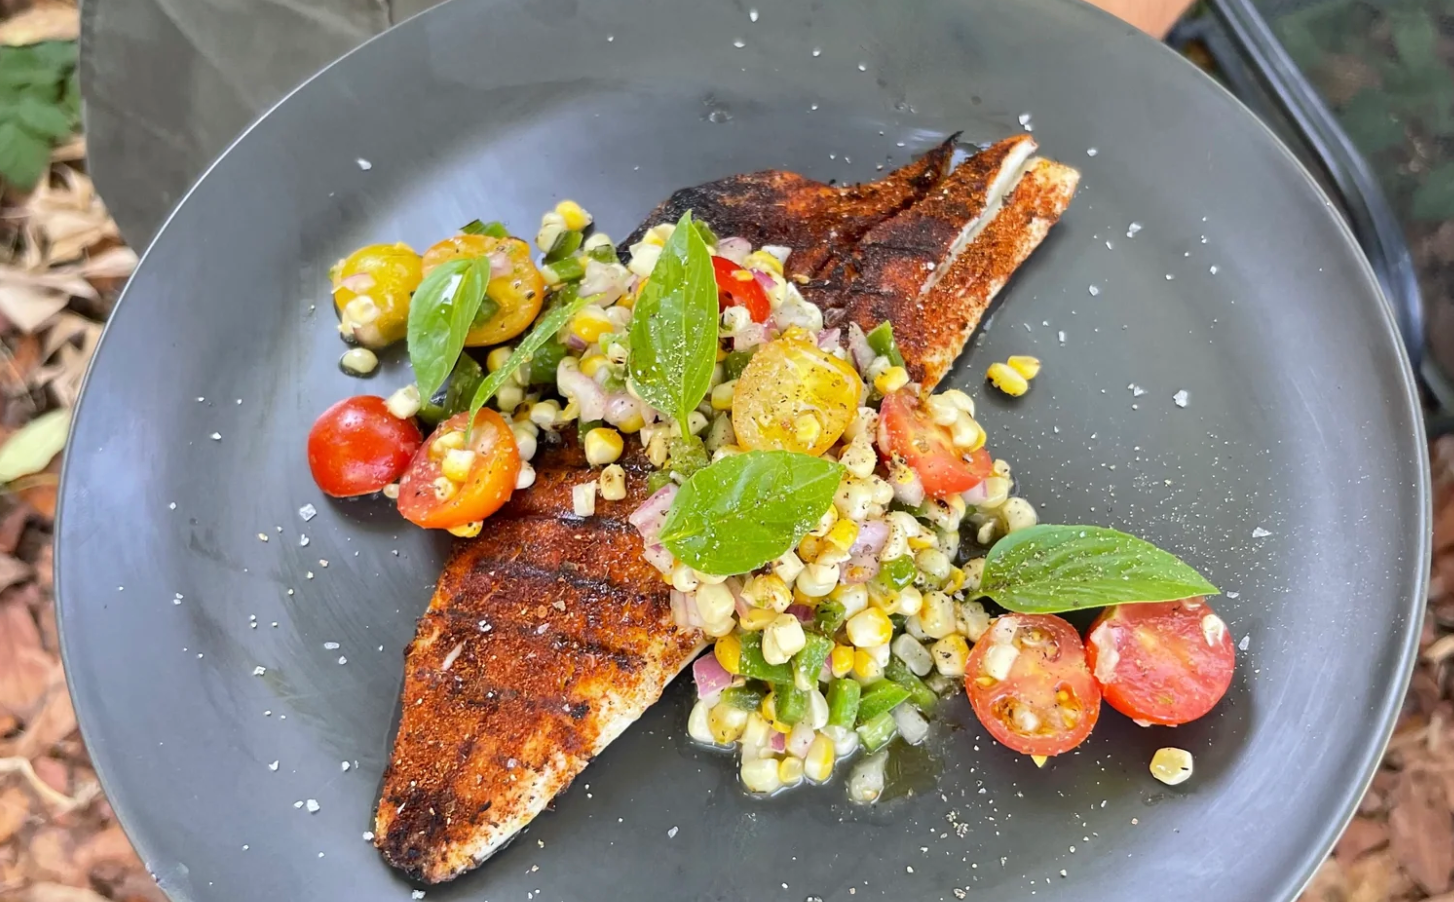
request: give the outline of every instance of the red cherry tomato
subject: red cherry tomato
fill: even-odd
[[[399,484],[399,511],[407,520],[426,528],[455,528],[482,520],[500,508],[514,491],[521,464],[513,433],[498,413],[485,407],[478,412],[466,445],[465,434],[469,413],[460,413],[443,422],[418,450]],[[451,479],[447,472],[446,457],[452,447],[457,452],[473,452],[461,480]]]
[[[413,420],[400,419],[389,413],[383,398],[375,396],[358,396],[337,402],[320,415],[310,430],[307,446],[308,463],[315,482],[326,494],[336,497],[351,497],[378,492],[402,475],[422,440],[420,432]]]
[[[1087,636],[1087,654],[1092,673],[1110,706],[1143,724],[1177,725],[1193,721],[1209,712],[1224,695],[1233,677],[1235,653],[1232,640],[1226,625],[1200,597],[1171,602],[1121,605],[1108,608],[1098,617]]]
[[[1049,756],[1071,751],[1089,735],[1099,716],[1101,693],[1091,675],[1080,636],[1068,622],[1054,615],[1011,614],[1000,617],[972,650],[966,665],[966,688],[974,713],[992,736],[1007,747],[1026,754]]]
[[[719,292],[719,302],[722,310],[730,306],[742,306],[747,309],[753,321],[758,323],[765,322],[771,313],[771,305],[766,293],[751,271],[723,257],[713,256],[714,273]]]
[[[885,396],[880,408],[878,443],[881,451],[889,458],[898,457],[918,474],[927,495],[941,499],[961,493],[976,486],[993,473],[993,456],[983,447],[971,453],[968,460],[955,448],[949,431],[933,422],[911,392],[897,391]]]

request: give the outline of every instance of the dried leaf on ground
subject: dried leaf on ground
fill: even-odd
[[[40,3],[0,24],[0,45],[11,46],[25,46],[46,41],[73,41],[78,39],[80,31],[79,14],[75,5],[62,3]]]
[[[1368,853],[1388,844],[1388,828],[1384,823],[1368,818],[1356,817],[1349,824],[1336,846],[1335,853],[1338,859],[1350,863]]]
[[[77,260],[90,248],[106,240],[119,240],[119,232],[88,177],[71,167],[61,164],[54,167],[60,178],[59,186],[49,179],[41,180],[17,215],[26,219],[32,246],[41,249],[40,266],[49,267]]]
[[[38,712],[58,671],[58,664],[42,647],[40,634],[28,608],[17,598],[0,603],[0,713],[9,713],[23,722]]]
[[[17,833],[31,816],[31,795],[19,786],[10,786],[0,791],[0,844],[4,843]]]
[[[1420,768],[1410,768],[1402,773],[1395,791],[1388,823],[1390,834],[1390,850],[1402,868],[1426,893],[1433,894],[1448,891],[1454,868],[1454,821],[1442,782]]]
[[[0,447],[0,483],[8,483],[25,476],[41,472],[64,447],[70,424],[70,410],[60,408],[41,415],[13,434]]]
[[[8,756],[12,755],[29,760],[45,753],[76,730],[77,726],[74,710],[63,680],[57,679],[49,686],[42,709],[28,723],[18,739],[12,742],[0,743],[0,752]]]

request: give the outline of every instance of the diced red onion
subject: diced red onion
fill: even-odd
[[[514,266],[505,252],[501,251],[494,251],[488,255],[490,266],[490,274],[492,278],[504,276],[510,274]]]
[[[689,593],[683,593],[673,588],[670,593],[673,618],[679,627],[700,629],[705,625],[697,608],[694,595]]]
[[[739,617],[744,616],[751,610],[751,606],[747,601],[742,593],[742,583],[736,576],[728,579],[723,584],[729,589],[734,599],[735,610]]]
[[[983,504],[989,499],[987,482],[983,480],[975,486],[963,492],[961,496],[967,505],[972,506],[978,506]]]
[[[606,395],[604,420],[614,426],[619,426],[628,421],[635,415],[640,415],[644,422],[646,418],[646,411],[650,408],[643,402],[638,400],[625,391],[621,391]]]
[[[664,574],[672,571],[675,563],[674,556],[665,546],[658,543],[644,545],[643,554],[643,559]]]
[[[797,618],[801,623],[807,624],[812,622],[814,618],[814,612],[812,608],[806,605],[800,604],[793,604],[787,609],[786,613],[790,614]]]
[[[581,338],[573,333],[567,335],[565,344],[570,349],[576,351],[582,351],[587,347],[587,343]]]
[[[870,520],[861,524],[856,540],[850,550],[850,556],[865,554],[877,555],[885,544],[889,536],[890,530],[888,523],[883,520]]]
[[[741,267],[744,263],[746,258],[752,251],[752,244],[744,238],[735,236],[719,239],[716,248],[716,255],[727,259]]]
[[[785,745],[785,750],[796,757],[806,758],[812,743],[816,737],[816,731],[804,720],[794,725],[788,736]]]
[[[911,704],[901,703],[892,712],[901,737],[910,745],[919,745],[927,738],[929,731],[929,725],[926,719]]]
[[[876,555],[871,553],[864,553],[850,558],[840,576],[840,582],[850,585],[866,582],[876,576],[880,568],[880,563]]]
[[[768,332],[766,324],[750,323],[733,336],[733,350],[738,351],[745,351],[765,343],[768,339]]]
[[[864,331],[855,323],[850,323],[848,329],[847,344],[849,352],[855,366],[861,373],[866,372],[876,355],[868,343]]]
[[[628,522],[639,530],[648,546],[658,544],[659,533],[679,489],[677,484],[669,483],[654,493],[633,512],[628,517]]]
[[[567,365],[567,358],[562,360],[557,369],[557,383],[562,395],[576,402],[579,410],[579,418],[581,422],[604,419],[606,400],[605,393],[595,381],[581,372],[578,367]]]
[[[917,473],[910,471],[912,477],[907,482],[892,478],[895,499],[908,506],[917,507],[923,503],[925,496],[925,489]]]
[[[699,697],[710,702],[715,700],[722,690],[732,683],[733,677],[721,665],[713,653],[709,652],[697,658],[693,665],[693,674]]]
[[[829,660],[825,659],[820,669],[818,678],[820,683],[830,682],[833,679],[831,665]]]
[[[368,273],[357,273],[339,280],[339,289],[347,289],[357,294],[362,294],[373,288],[376,282],[373,276]]]
[[[607,264],[592,258],[587,261],[583,278],[578,289],[580,296],[603,295],[595,302],[603,306],[608,306],[613,303],[625,293],[629,272],[618,264]]]
[[[826,351],[831,351],[840,347],[840,329],[836,328],[826,329],[819,333],[817,340],[817,344],[820,349]]]
[[[775,277],[770,273],[759,270],[750,270],[758,283],[769,297],[778,290],[778,283]]]
[[[786,735],[773,729],[769,744],[772,751],[780,753],[784,751],[786,747]]]

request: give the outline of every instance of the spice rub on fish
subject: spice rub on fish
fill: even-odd
[[[650,465],[635,442],[620,461],[627,473],[627,498],[598,502],[594,516],[575,516],[571,488],[597,476],[569,431],[555,442],[542,438],[534,463],[537,481],[490,518],[480,536],[457,545],[406,655],[401,719],[376,816],[374,842],[388,861],[419,881],[446,881],[479,864],[510,841],[612,741],[657,700],[669,682],[707,645],[700,631],[678,627],[672,616],[670,587],[642,555],[642,540],[626,519],[645,499]],[[1076,183],[1075,170],[1033,157],[1035,142],[1024,136],[1000,143],[951,170],[952,139],[880,181],[838,188],[780,171],[736,176],[677,192],[649,216],[630,244],[650,225],[676,221],[687,208],[721,235],[792,248],[786,273],[832,325],[871,327],[890,320],[911,373],[930,386],[946,372],[994,296],[1064,210]]]

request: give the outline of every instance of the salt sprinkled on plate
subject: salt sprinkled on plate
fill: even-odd
[[[300,809],[303,807],[303,803],[300,799],[293,804],[294,809]]]
[[[1271,532],[1259,526],[1253,529],[1252,534],[1253,538],[1263,538],[1271,535]]]
[[[1238,648],[1243,651],[1247,650],[1250,644],[1250,634],[1243,637],[1239,643]]]
[[[1173,395],[1173,400],[1176,405],[1181,408],[1186,408],[1188,405],[1189,395],[1186,389],[1181,389]]]
[[[1230,599],[1235,599],[1239,597],[1241,593],[1230,591],[1225,593],[1226,597]]]
[[[420,900],[425,898],[426,891],[417,889],[412,891],[411,898],[415,900]]]
[[[326,650],[336,650],[340,648],[340,643],[333,641],[323,643],[323,648]]]
[[[863,72],[867,72],[867,67],[866,63],[860,62],[857,67],[859,71]]]
[[[1132,222],[1129,226],[1126,235],[1128,237],[1132,237],[1141,230],[1142,226],[1136,222]]]
[[[222,437],[220,433],[215,432],[210,435],[211,439],[215,441],[220,441]]]
[[[276,760],[268,765],[268,769],[271,771],[277,771],[279,767],[280,761]]]
[[[1088,288],[1088,293],[1092,296],[1098,296],[1100,292],[1098,286],[1094,285],[1089,285]]]
[[[821,48],[813,48],[811,55],[814,57],[819,57],[822,52]]]
[[[667,832],[668,838],[673,838],[677,835],[678,831],[678,827],[673,825]]]
[[[1218,265],[1211,265],[1209,268],[1209,273],[1214,275],[1218,273]]]
[[[1030,112],[1027,112],[1019,114],[1018,119],[1019,124],[1028,131],[1033,131],[1032,117]]]
[[[257,535],[260,541],[265,543],[269,541],[269,537],[264,532],[258,532]]]
[[[1095,157],[1098,153],[1098,149],[1094,147],[1089,147],[1086,152],[1088,157]]]
[[[1066,343],[1066,332],[1062,330],[1058,332],[1058,340],[1062,345]]]
[[[266,667],[259,665],[254,668],[252,672],[254,676],[262,676],[266,674]]]
[[[310,538],[305,534],[301,534],[299,542],[300,547],[306,547],[310,542]]]
[[[321,807],[315,799],[306,799],[305,807],[309,813],[317,813]]]
[[[176,502],[170,502],[168,506],[170,510],[176,510],[177,506]]]
[[[339,656],[338,661],[338,665],[344,665],[348,662],[346,656]]]
[[[316,508],[309,502],[298,509],[299,516],[306,522],[314,518],[318,513]]]
[[[365,831],[362,835],[363,840],[371,842],[374,838],[374,833],[371,831]]]
[[[751,8],[749,11],[749,19],[753,22],[757,22],[759,18],[759,11],[755,8]]]
[[[359,168],[364,171],[369,171],[372,167],[372,163],[368,160],[364,158],[358,158],[356,162]]]
[[[350,769],[351,765],[348,761],[341,761],[341,771],[346,772]]]
[[[736,48],[741,49],[745,47],[745,42],[741,39],[737,39],[733,41],[733,46]]]

